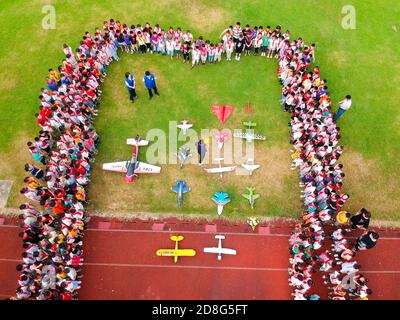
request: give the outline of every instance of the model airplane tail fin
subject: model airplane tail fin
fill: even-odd
[[[184,238],[184,237],[180,235],[178,236],[176,236],[174,235],[169,238],[173,241],[178,241],[178,242],[183,240]]]
[[[215,158],[214,160],[218,162],[222,161],[225,159],[223,158]]]
[[[218,239],[224,240],[225,238],[225,236],[223,235],[217,235],[216,234],[215,239],[217,239],[220,240]]]
[[[253,122],[249,121],[247,122],[243,122],[243,126],[244,125],[248,127],[252,127],[253,128],[257,126],[257,124]]]
[[[247,190],[250,192],[254,192],[255,188],[256,187],[247,187]]]
[[[134,146],[147,146],[149,143],[149,141],[145,140],[141,140],[137,141],[137,140],[133,138],[129,138],[128,140],[127,138],[127,145]]]

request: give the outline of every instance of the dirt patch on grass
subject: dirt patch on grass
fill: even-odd
[[[369,209],[374,214],[383,220],[398,220],[400,217],[400,213],[393,214],[395,208],[400,208],[400,199],[399,192],[400,188],[398,180],[399,172],[386,172],[375,160],[367,159],[360,153],[353,151],[346,151],[341,158],[346,175],[344,183],[345,188],[351,196],[346,206],[348,210],[354,212],[358,210],[362,207]]]
[[[22,180],[25,175],[25,172],[23,167],[26,162],[34,163],[34,160],[30,157],[29,152],[26,146],[26,142],[30,139],[26,133],[22,133],[19,138],[15,140],[13,151],[5,153],[0,153],[0,180],[7,180],[14,181],[8,198],[7,207],[16,207],[25,200],[25,197],[19,194],[19,190],[22,186],[23,183]]]
[[[2,92],[11,91],[15,89],[17,85],[17,81],[16,77],[10,74],[9,74],[5,77],[0,77],[0,92]]]
[[[336,68],[339,68],[344,65],[347,61],[346,57],[347,57],[346,53],[344,50],[338,49],[330,52],[329,57],[330,62],[334,64],[335,64]],[[318,56],[317,57],[318,59]]]
[[[217,7],[212,7],[198,0],[178,2],[181,9],[185,14],[185,15],[192,25],[196,26],[197,29],[202,30],[206,30],[219,25],[226,25],[229,20],[229,16],[228,12],[224,9]]]
[[[189,1],[190,5],[184,9],[185,10],[189,18],[193,23],[196,28],[201,29],[206,29],[210,27],[211,20],[213,25],[217,25],[221,24],[225,22],[227,18],[227,13],[224,9],[220,8],[211,8],[204,4],[199,1]]]

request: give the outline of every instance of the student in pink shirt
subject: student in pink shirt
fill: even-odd
[[[207,57],[207,49],[204,43],[203,43],[200,49],[200,51],[201,61],[203,65],[206,63]]]

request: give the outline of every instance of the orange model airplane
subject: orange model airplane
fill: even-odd
[[[174,257],[174,263],[177,263],[178,259],[178,257],[183,256],[195,256],[197,252],[193,249],[179,249],[178,247],[178,243],[184,239],[184,237],[180,235],[176,236],[171,236],[170,239],[175,242],[175,249],[160,249],[156,251],[156,255],[159,256],[163,256]]]

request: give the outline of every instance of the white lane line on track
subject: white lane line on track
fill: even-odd
[[[230,270],[253,271],[269,271],[288,272],[288,268],[259,268],[237,267],[229,267],[207,266],[198,266],[192,265],[188,266],[176,265],[157,265],[135,264],[117,264],[97,263],[85,263],[86,266],[90,266],[113,267],[125,267],[132,268],[130,267],[137,268],[169,268],[192,269],[209,269],[226,270]]]
[[[91,231],[110,232],[114,231],[121,232],[144,233],[177,233],[175,232],[194,234],[217,234],[221,233],[225,235],[249,236],[270,237],[289,237],[289,234],[260,234],[256,233],[252,234],[253,233],[240,233],[220,232],[216,232],[194,231],[190,231],[170,230],[172,231],[165,230],[161,231],[145,230],[134,230],[114,229],[89,229],[86,231]],[[400,238],[380,237],[379,240],[400,240]],[[357,239],[354,237],[350,237],[348,238]]]
[[[157,265],[135,264],[129,264],[97,263],[93,263],[87,262],[82,266],[91,266],[112,267],[149,268],[169,268],[206,269],[234,270],[251,271],[272,271],[283,272],[283,271],[287,272],[289,268],[257,268],[235,267],[229,267],[207,266],[198,266],[192,265],[188,266],[176,265]],[[398,271],[389,271],[385,270],[379,271],[380,270],[375,271],[361,270],[361,273],[365,273],[388,274],[400,274],[400,270]],[[0,262],[22,262],[21,260],[13,259],[0,259]]]
[[[287,237],[290,235],[288,234],[271,234],[245,233],[223,232],[215,232],[195,231],[173,230],[169,231],[169,230],[156,231],[150,230],[135,230],[113,229],[89,229],[86,231],[94,232],[92,231],[103,232],[111,232],[115,231],[118,232],[139,233],[165,233],[169,234],[174,233],[178,233],[176,232],[183,233],[194,234],[213,235],[217,234],[222,233],[225,235],[250,236],[256,236],[261,237],[259,236],[270,237]]]
[[[150,265],[144,264],[126,264],[104,263],[95,263],[87,262],[82,266],[93,266],[110,267],[114,267],[147,268],[179,268],[202,269],[211,269],[234,270],[238,270],[261,271],[283,271],[287,272],[289,270],[286,268],[259,268],[237,267],[230,267],[208,266],[200,266],[192,265],[188,266],[176,265],[154,265],[148,264]],[[0,262],[12,262],[17,263],[22,262],[22,260],[12,259],[0,259]]]
[[[215,232],[196,231],[174,230],[168,231],[170,230],[163,230],[159,231],[147,230],[125,229],[92,229],[90,228],[85,231],[90,232],[114,232],[137,233],[175,233],[180,232],[178,233],[199,234],[215,234],[222,233],[227,235],[250,236],[257,236],[280,237],[287,237],[290,235],[288,234],[273,234],[245,233],[223,232]],[[18,226],[10,225],[1,225],[0,228],[2,227],[15,228],[19,228]]]
[[[245,233],[223,232],[215,232],[196,231],[174,230],[169,231],[169,230],[156,231],[150,230],[146,230],[114,229],[88,229],[85,231],[96,232],[115,232],[138,233],[166,233],[170,234],[180,232],[178,233],[199,234],[212,234],[210,235],[222,233],[225,235],[249,236],[266,237],[288,237],[290,234],[269,234],[249,233]],[[400,240],[400,237],[396,238],[392,237],[380,237],[379,240]],[[0,229],[2,227],[15,228],[19,228],[18,226],[10,225],[0,225]],[[354,237],[350,237],[350,239],[357,239]]]

